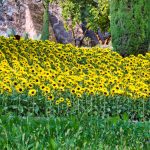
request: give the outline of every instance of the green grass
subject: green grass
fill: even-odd
[[[39,94],[33,97],[28,97],[27,94],[20,94],[19,96],[15,95],[9,96],[1,94],[0,97],[0,150],[32,150],[30,149],[37,150],[150,150],[150,124],[149,120],[150,112],[150,99],[145,100],[139,99],[135,100],[125,97],[120,96],[112,97],[108,97],[97,95],[83,95],[81,99],[74,96],[69,93],[61,93],[63,98],[69,97],[72,101],[72,106],[68,108],[64,104],[57,106],[55,105],[55,101],[49,101],[44,97]],[[55,98],[58,99],[57,94],[56,92]]]
[[[99,150],[103,149],[110,150],[120,149],[120,150],[124,149],[147,150],[150,148],[149,145],[150,133],[149,135],[150,127],[150,122],[131,122],[128,120],[122,120],[117,117],[105,119],[102,119],[98,117],[83,117],[79,116],[59,117],[47,117],[49,118],[41,117],[23,117],[15,116],[12,114],[7,115],[0,117],[0,148],[10,150],[26,150],[30,149],[39,150],[47,149],[70,150],[74,149],[79,150],[81,149],[86,150]]]

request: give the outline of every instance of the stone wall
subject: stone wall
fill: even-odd
[[[7,2],[4,2],[3,6],[1,3],[0,6],[0,35],[6,35],[6,32],[8,28],[13,28],[17,29],[17,33],[21,33],[24,30],[25,26],[25,18],[24,13],[20,13],[18,12],[21,11],[25,12],[24,11],[23,7],[17,7],[17,3],[16,5],[15,0],[11,0]]]
[[[8,36],[6,34],[7,29],[12,28],[14,28],[18,34],[22,36],[26,33],[28,33],[30,38],[34,38],[39,34],[41,33],[42,29],[43,18],[44,9],[41,0],[17,0],[17,3],[16,0],[6,0],[8,1],[3,3],[5,4],[0,4],[0,35]],[[55,38],[53,30],[51,26],[49,28],[51,34],[50,39],[55,40]]]

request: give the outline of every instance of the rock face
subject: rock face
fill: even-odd
[[[27,34],[28,32],[29,38],[35,39],[37,35],[41,33],[42,29],[43,19],[44,8],[43,7],[42,0],[8,0],[2,4],[0,4],[0,35],[8,36],[7,35],[6,30],[12,28],[16,30],[16,34],[23,36],[26,32]],[[84,32],[82,28],[78,26],[76,28],[74,32],[74,33],[70,30],[71,31],[66,31],[63,20],[62,15],[62,10],[61,8],[58,4],[54,3],[49,5],[49,10],[50,24],[49,28],[50,34],[49,40],[56,41],[63,44],[70,43],[75,44],[75,42],[80,42],[80,39],[82,39]],[[89,30],[85,35],[85,37],[87,37],[91,39],[91,46],[95,46],[95,45],[99,44],[99,42],[96,35],[95,35],[93,31]],[[68,20],[67,24],[71,25],[71,20]],[[84,40],[81,42],[84,43]],[[82,44],[85,45],[87,44]]]
[[[2,6],[2,4],[0,4],[0,35],[6,35],[6,32],[8,28],[17,28],[18,31],[16,31],[20,33],[22,29],[23,31],[24,29],[24,24],[23,26],[25,19],[23,19],[23,15],[24,17],[23,13],[21,14],[19,14],[19,10],[18,8],[20,7],[17,7],[15,1],[11,0],[12,1],[4,2]],[[22,22],[20,21],[22,18]]]
[[[6,0],[8,1],[0,5],[0,35],[8,36],[7,35],[7,29],[11,29],[12,28],[16,30],[16,34],[23,36],[27,32],[30,38],[34,38],[41,33],[42,29],[43,17],[44,10],[42,2],[42,0]],[[73,41],[72,32],[68,31],[68,32],[65,30],[61,15],[61,8],[56,4],[51,4],[49,9],[50,11],[50,28],[49,26],[50,34],[50,40],[55,41],[66,44],[67,43],[72,43]]]
[[[4,2],[2,6],[2,4],[0,4],[0,35],[2,35],[7,36],[6,32],[10,27],[10,29],[12,28],[16,30],[16,34],[18,34],[22,36],[26,33],[28,33],[30,38],[34,38],[39,34],[40,34],[42,30],[43,16],[44,10],[43,5],[41,0],[7,0],[7,2]],[[51,34],[50,38],[51,40],[55,40],[55,38],[52,27],[50,25],[49,29]]]
[[[49,14],[50,18],[50,23],[53,29],[57,42],[65,44],[68,43],[73,43],[74,41],[72,34],[72,32],[70,31],[66,31],[66,30],[63,23],[63,17],[62,19],[61,14],[62,10],[58,4],[50,4],[50,10],[49,8],[50,12]]]

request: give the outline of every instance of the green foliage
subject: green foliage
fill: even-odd
[[[147,122],[143,123],[139,122],[137,123],[129,122],[125,120],[121,120],[118,118],[101,119],[98,117],[83,117],[79,116],[63,117],[56,117],[52,116],[47,118],[37,117],[21,117],[15,116],[10,114],[10,115],[0,117],[0,145],[1,149],[10,149],[21,150],[38,149],[36,150],[43,149],[60,150],[71,149],[94,150],[109,149],[107,150],[116,149],[136,150],[139,149],[148,149],[149,129],[149,123]]]
[[[0,95],[0,115],[3,115],[11,112],[17,115],[26,116],[52,116],[50,115],[61,116],[79,115],[84,116],[98,116],[102,118],[105,118],[119,116],[123,118],[125,114],[131,120],[142,120],[140,121],[148,120],[150,115],[150,100],[145,100],[141,99],[133,100],[133,99],[121,96],[115,96],[113,97],[109,96],[109,97],[97,95],[91,95],[85,94],[80,98],[77,97],[68,92],[62,92],[61,94],[64,99],[68,98],[69,96],[72,104],[72,106],[71,107],[67,107],[64,103],[57,105],[55,104],[56,100],[60,98],[57,91],[54,94],[55,99],[52,101],[48,100],[47,98],[42,96],[40,90],[38,90],[39,92],[36,96],[32,97],[28,96],[27,92],[23,94],[18,94],[14,92],[12,96],[10,96],[3,94]]]
[[[111,0],[111,26],[112,42],[114,50],[118,52],[123,55],[127,55],[132,54],[136,55],[140,53],[145,54],[148,50],[150,35],[150,21],[149,23],[150,17],[150,1],[146,0],[134,1],[136,0],[125,0],[127,1],[121,0]]]
[[[97,31],[98,28],[101,28],[103,32],[104,31],[108,31],[109,27],[109,1],[107,0],[100,0],[96,1],[92,0],[79,0],[81,1],[73,0],[66,0],[61,2],[61,5],[63,9],[63,16],[65,20],[68,20],[69,18],[72,20],[72,24],[74,28],[76,24],[84,23],[82,22],[86,21],[88,23],[87,26],[90,29]]]
[[[91,8],[89,12],[91,13],[89,14],[90,16],[88,20],[87,21],[91,29],[94,29],[92,30],[97,31],[98,28],[101,28],[102,31],[108,31],[110,26],[109,15],[109,0],[97,0],[97,7],[95,7]]]

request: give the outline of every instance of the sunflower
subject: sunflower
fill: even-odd
[[[60,101],[58,100],[56,100],[55,104],[58,105],[59,105]]]
[[[64,98],[62,97],[60,97],[59,100],[60,102],[64,102]]]
[[[25,79],[24,78],[21,82],[21,83],[24,87],[27,83],[27,80]]]
[[[5,88],[4,86],[4,90],[8,92],[8,93],[12,93],[12,89],[10,87],[6,86]],[[1,91],[3,91],[2,89]]]
[[[30,90],[31,89],[33,88],[33,83],[28,83],[27,86]]]
[[[79,85],[78,87],[77,85],[76,90],[80,92],[81,91],[81,87]]]
[[[23,93],[24,89],[20,86],[18,86],[17,85],[16,90],[18,93]]]
[[[40,85],[40,89],[43,91],[44,90],[46,86],[43,84],[44,85]]]
[[[62,80],[60,79],[59,78],[58,83],[62,83]]]
[[[51,93],[50,92],[50,88],[48,86],[44,86],[46,87],[42,90],[46,93],[45,94]]]
[[[54,100],[54,95],[50,94],[52,95],[48,95],[47,99],[51,101]]]
[[[53,83],[52,86],[53,89],[57,89],[58,87],[59,86],[55,83]]]
[[[17,86],[18,84],[17,80],[16,82],[15,80],[13,83],[14,86]]]
[[[36,90],[34,89],[30,89],[32,90],[29,90],[28,94],[29,96],[33,96],[36,95]]]
[[[34,81],[38,86],[40,84],[40,80],[37,78],[35,78]]]
[[[64,92],[62,91],[64,91],[64,87],[60,87],[60,89],[59,87],[60,91]]]
[[[81,98],[81,94],[79,92],[77,95],[78,98]]]
[[[71,107],[71,103],[69,102],[67,102],[67,106],[70,107]]]
[[[76,90],[75,89],[71,89],[71,93],[74,94],[76,94]]]

